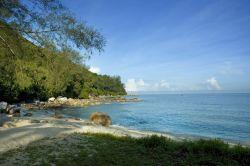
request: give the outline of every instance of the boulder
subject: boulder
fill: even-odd
[[[66,103],[68,99],[66,98],[68,97],[63,97],[59,96],[59,98],[58,96],[56,100],[61,104],[62,104]]]
[[[9,111],[16,107],[16,105],[8,105],[6,110],[7,112],[8,114],[9,112]]]
[[[0,103],[0,113],[5,112],[6,112],[8,104],[8,103],[3,101],[1,102]]]
[[[11,115],[16,113],[20,113],[21,108],[16,106],[17,105],[8,105],[7,109],[7,113]]]
[[[48,99],[48,102],[54,102],[55,101],[55,97],[52,97]]]
[[[67,97],[64,97],[60,96],[56,98],[58,99],[56,100],[61,101],[67,101]]]
[[[112,123],[110,116],[105,113],[101,112],[93,112],[90,117],[90,120],[96,124],[98,125],[107,126],[111,125]]]

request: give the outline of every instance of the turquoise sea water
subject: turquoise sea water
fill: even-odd
[[[100,111],[108,113],[111,117],[114,124],[125,126],[129,128],[135,129],[173,133],[171,134],[182,136],[219,138],[239,142],[244,142],[249,144],[250,140],[250,94],[245,93],[237,94],[230,94],[227,93],[223,94],[170,94],[140,95],[136,97],[144,100],[143,102],[106,104],[84,108],[66,108],[60,111],[64,114],[75,117],[88,118],[91,113],[95,111]]]

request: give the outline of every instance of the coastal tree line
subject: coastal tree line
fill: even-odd
[[[96,51],[101,52],[106,43],[105,39],[98,31],[84,23],[78,22],[76,18],[57,0],[29,0],[25,3],[18,0],[1,0],[0,3],[0,100],[12,102],[36,99],[46,100],[50,96],[63,96],[75,98],[88,98],[90,94],[91,96],[106,95],[124,95],[126,92],[119,76],[100,75],[90,72],[84,62]]]

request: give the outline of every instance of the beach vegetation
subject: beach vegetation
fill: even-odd
[[[237,145],[233,146],[216,139],[212,140],[180,141],[171,140],[164,137],[154,136],[142,138],[120,137],[104,134],[79,134],[75,133],[64,138],[45,139],[32,143],[26,147],[7,152],[3,156],[9,156],[13,161],[21,153],[26,163],[33,164],[35,163],[39,165],[49,165],[53,164],[58,165],[119,165],[182,165],[184,166],[189,165],[209,165],[246,166],[250,165],[250,148]],[[5,163],[8,159],[5,157],[0,160],[0,162]],[[17,159],[16,163],[21,162]]]

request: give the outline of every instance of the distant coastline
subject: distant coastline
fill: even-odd
[[[222,94],[226,93],[226,94],[230,93],[234,94],[241,93],[250,93],[250,90],[204,90],[200,91],[127,91],[128,96],[129,95],[133,95],[137,96],[140,95],[144,94],[142,95],[151,94]]]

